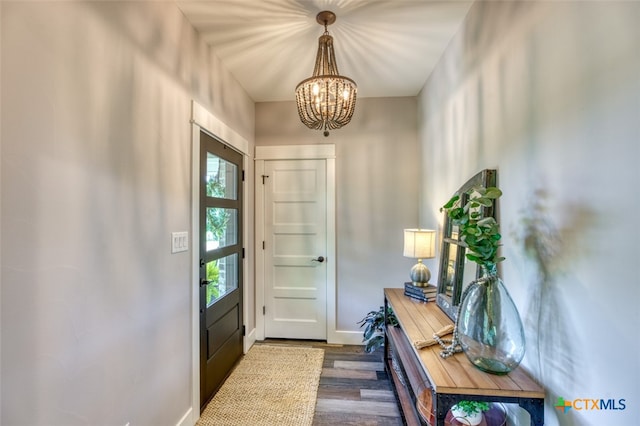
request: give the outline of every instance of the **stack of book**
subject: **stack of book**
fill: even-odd
[[[426,302],[434,301],[436,299],[437,289],[436,285],[429,284],[425,287],[418,287],[409,282],[404,284],[404,295],[415,299]]]

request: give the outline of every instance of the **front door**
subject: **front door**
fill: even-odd
[[[265,256],[265,310],[265,337],[327,340],[327,262],[332,262],[336,259],[327,259],[327,205],[326,160],[318,159],[302,160],[274,160],[265,162],[264,190],[265,204],[264,218],[265,238],[264,246]]]
[[[242,354],[243,349],[242,260],[242,155],[206,134],[201,132],[200,141],[200,207],[199,211],[200,291],[200,401],[202,409],[220,386]]]

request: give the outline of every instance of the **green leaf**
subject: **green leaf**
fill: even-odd
[[[480,236],[482,233],[482,231],[475,226],[470,226],[464,231],[469,235]]]
[[[471,261],[476,262],[480,261],[481,259],[480,257],[473,254],[467,253],[466,256],[467,259]]]
[[[490,407],[488,403],[484,402],[480,402],[463,400],[455,404],[456,409],[464,412],[468,415],[471,415],[477,412],[488,411]]]
[[[483,206],[486,207],[491,207],[493,203],[491,199],[486,197],[481,197],[475,200],[478,204]]]
[[[464,210],[460,206],[449,211],[448,216],[454,219],[458,219],[464,216]]]
[[[480,195],[480,196],[484,196],[486,192],[486,188],[482,186],[477,186],[473,188],[471,192],[474,193],[474,192]]]
[[[373,335],[375,331],[373,328],[367,328],[364,333],[363,336],[363,340],[369,340]]]
[[[481,219],[476,223],[480,226],[487,226],[491,225],[496,224],[495,220],[494,218],[489,216]]]
[[[496,199],[500,197],[502,195],[502,191],[496,187],[488,187],[484,196],[488,198]]]
[[[457,201],[458,201],[460,197],[459,195],[455,195],[441,208],[445,209],[449,209],[454,206]]]

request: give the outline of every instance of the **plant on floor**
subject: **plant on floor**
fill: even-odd
[[[364,350],[368,353],[373,352],[384,345],[385,310],[382,306],[376,311],[370,311],[363,319],[359,321],[360,327],[365,327],[363,334],[363,342],[366,342]],[[387,325],[397,326],[398,322],[392,309],[388,306],[387,311]]]

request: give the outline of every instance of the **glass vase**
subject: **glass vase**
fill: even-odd
[[[519,365],[525,353],[525,340],[523,326],[517,309],[502,281],[497,275],[495,265],[482,266],[482,278],[475,281],[465,290],[459,313],[458,324],[458,336],[463,351],[472,364],[481,370],[489,373],[501,375],[507,374]]]

